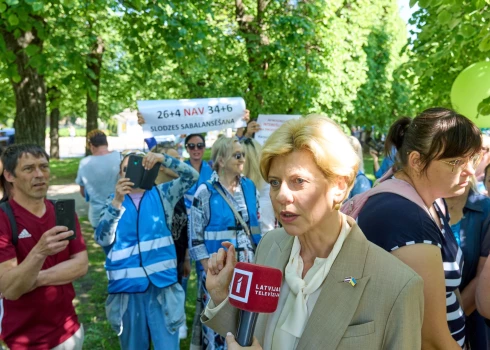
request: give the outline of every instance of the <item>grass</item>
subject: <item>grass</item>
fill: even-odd
[[[51,169],[50,184],[53,185],[57,185],[70,184],[75,182],[75,180],[81,158],[69,158],[65,159],[60,159],[62,160],[52,159],[50,161],[50,171]]]
[[[84,326],[85,333],[84,348],[89,349],[119,349],[119,343],[116,334],[112,329],[106,319],[105,312],[105,301],[107,297],[107,279],[104,266],[105,258],[105,254],[100,246],[95,243],[92,235],[93,231],[87,217],[81,217],[80,222],[83,235],[87,246],[87,250],[89,258],[89,271],[84,277],[74,282],[77,297],[74,301],[79,320]]]

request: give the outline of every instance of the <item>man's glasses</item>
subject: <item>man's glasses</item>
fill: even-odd
[[[198,144],[191,143],[187,143],[186,146],[187,147],[191,150],[194,150],[197,146],[197,149],[201,150],[204,149],[205,145],[204,143],[196,143]]]
[[[451,172],[453,173],[455,169],[466,169],[467,165],[471,164],[473,169],[477,169],[476,168],[480,162],[482,157],[482,153],[480,152],[468,158],[464,159],[459,159],[451,161],[447,161],[441,160],[440,161],[451,166],[452,166]]]
[[[245,158],[245,153],[243,152],[237,152],[233,154],[232,153],[232,157],[238,160],[242,158],[242,157]]]

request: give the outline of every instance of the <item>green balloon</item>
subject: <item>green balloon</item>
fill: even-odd
[[[471,65],[462,71],[454,81],[451,91],[451,102],[454,109],[459,113],[465,116],[474,122],[480,128],[490,128],[490,115],[487,108],[482,108],[482,101],[490,97],[490,62],[479,62]],[[480,103],[480,113],[477,111]]]

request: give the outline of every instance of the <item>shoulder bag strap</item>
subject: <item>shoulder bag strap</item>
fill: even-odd
[[[251,234],[247,224],[245,222],[241,216],[236,210],[234,206],[229,200],[223,192],[219,185],[216,183],[214,183],[213,186],[226,202],[232,211],[235,217],[240,223],[244,229],[247,235],[250,236]]]
[[[18,237],[17,226],[13,212],[11,207],[7,200],[4,202],[0,203],[0,209],[5,212],[9,220],[11,228],[12,234],[12,242],[14,246],[16,246],[18,242]]]

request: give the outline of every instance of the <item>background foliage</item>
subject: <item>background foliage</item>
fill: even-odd
[[[187,1],[121,0],[0,0],[0,102],[2,106],[0,123],[10,118],[22,119],[26,130],[18,130],[21,140],[41,140],[46,135],[43,127],[27,130],[29,123],[42,124],[48,113],[58,107],[62,118],[66,116],[87,118],[87,130],[96,127],[97,120],[106,120],[128,107],[135,108],[137,99],[162,99],[237,96],[244,97],[253,117],[260,113],[300,113],[322,112],[347,125],[373,125],[385,129],[399,115],[412,115],[430,105],[450,106],[449,93],[452,83],[459,72],[472,63],[488,59],[490,50],[490,0],[410,0],[419,7],[410,20],[413,30],[408,42],[405,24],[400,17],[397,0],[234,0],[191,0]],[[30,92],[13,90],[33,81],[37,84]]]
[[[26,77],[14,63],[16,56],[27,55],[27,63],[41,79],[44,90],[57,92],[46,97],[45,110],[59,109],[62,116],[90,116],[88,101],[96,101],[98,106],[97,118],[106,120],[126,107],[136,107],[136,99],[159,99],[240,96],[244,97],[253,117],[259,113],[298,113],[323,112],[349,125],[362,124],[385,126],[398,115],[406,113],[410,91],[403,82],[397,81],[395,71],[405,59],[399,52],[407,40],[405,26],[398,14],[397,0],[316,1],[238,0],[234,2],[224,1],[192,0],[184,2],[141,0],[126,1],[106,0],[59,0],[55,1],[33,0],[0,0],[0,101],[3,107],[0,122],[13,117],[23,102],[16,98],[12,86],[16,83],[26,81]],[[39,42],[14,51],[2,43],[3,38],[12,34],[18,42],[26,33],[33,33]],[[46,113],[27,118],[31,123],[46,118]],[[100,49],[100,65],[94,57],[97,45]],[[44,133],[44,127],[33,133]],[[41,97],[33,100],[42,104]],[[32,133],[24,137],[34,138]]]

